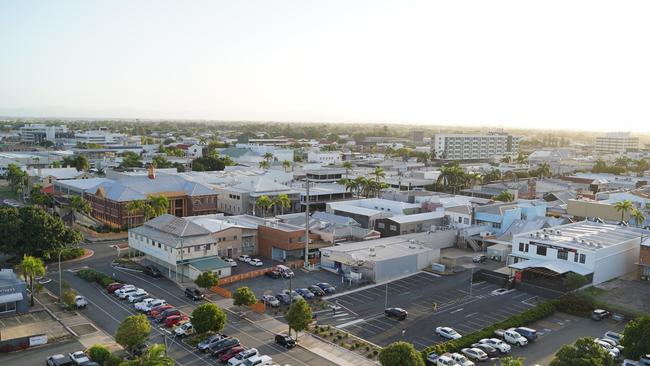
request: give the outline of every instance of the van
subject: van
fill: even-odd
[[[273,362],[271,357],[266,355],[261,355],[263,356],[254,356],[246,360],[243,364],[243,366],[264,366],[269,365]]]
[[[533,342],[537,337],[537,331],[533,329],[525,327],[519,327],[513,330],[515,330],[515,331],[528,340],[528,342]]]
[[[276,268],[284,278],[292,278],[294,277],[294,273],[289,267],[282,265],[277,265]]]

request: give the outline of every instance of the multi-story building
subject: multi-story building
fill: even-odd
[[[67,127],[64,125],[57,126],[42,124],[31,124],[20,127],[19,131],[21,142],[29,144],[37,144],[42,142],[45,140],[53,141],[58,138],[68,137]]]
[[[446,160],[483,160],[506,155],[516,154],[519,149],[519,138],[505,133],[490,133],[486,134],[435,134],[433,142],[433,147],[436,158]]]
[[[640,278],[643,280],[650,281],[650,242],[643,240],[645,241],[641,244],[639,261],[640,271]]]
[[[75,143],[98,144],[102,145],[105,144],[123,143],[126,138],[123,134],[112,133],[106,129],[102,129],[98,130],[88,131],[77,133],[75,133]]]
[[[340,164],[342,160],[342,153],[339,151],[310,151],[308,154],[308,162],[313,163],[319,163],[325,165],[336,164]]]
[[[595,152],[599,154],[616,153],[623,153],[629,151],[637,151],[639,148],[639,141],[638,137],[632,137],[630,133],[622,132],[618,132],[614,133],[609,133],[604,136],[600,136],[596,138],[595,147]]]
[[[275,207],[272,209],[274,213],[283,213],[300,212],[300,193],[292,188],[274,181],[270,177],[264,176],[254,177],[237,184],[226,186],[215,186],[214,189],[219,195],[219,203],[218,207],[219,211],[230,215],[253,214],[259,216],[265,216],[269,213],[256,205],[257,200],[263,196],[269,197],[271,200],[281,194],[285,194],[289,197],[290,203],[289,207]]]
[[[421,209],[420,205],[377,198],[370,198],[368,199],[363,199],[344,201],[330,202],[326,203],[326,212],[333,214],[352,218],[358,222],[363,228],[372,229],[376,229],[376,221],[382,218],[391,217],[397,215],[408,215],[420,213]]]

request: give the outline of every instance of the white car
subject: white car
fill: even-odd
[[[90,362],[89,358],[87,357],[83,351],[75,351],[77,352],[69,353],[69,355],[70,359],[77,365],[81,365],[85,363]]]
[[[258,355],[249,358],[244,361],[243,366],[266,366],[271,364],[272,363],[272,359],[270,356],[266,355]]]
[[[259,355],[259,353],[256,348],[250,348],[252,349],[245,350],[239,353],[235,356],[228,360],[228,366],[238,366],[242,364],[243,362],[249,358]]]
[[[458,366],[458,365],[451,357],[444,355],[442,355],[436,359],[436,361],[435,365],[438,366]]]
[[[190,321],[181,325],[174,329],[174,331],[175,335],[180,337],[187,336],[193,333],[193,327]]]
[[[145,290],[141,289],[138,289],[136,292],[128,294],[126,298],[129,301],[127,302],[133,303],[137,301],[139,301],[148,295],[148,294]]]
[[[78,295],[76,296],[75,297],[75,305],[77,309],[85,308],[88,304],[88,303],[84,296]]]
[[[120,295],[121,294],[132,289],[134,290],[137,288],[133,285],[124,285],[124,286],[120,288],[114,292],[114,295],[119,297]]]
[[[49,356],[46,360],[46,366],[55,366],[68,361],[64,361],[65,357],[63,354],[57,354]]]
[[[528,340],[520,334],[517,332],[513,330],[507,330],[503,332],[503,338],[506,342],[522,347],[528,344]]]
[[[167,305],[166,300],[162,299],[156,299],[143,307],[141,311],[146,313],[153,309],[154,308],[163,305]]]
[[[495,338],[485,338],[487,339],[482,339],[477,343],[488,345],[498,350],[502,354],[510,352],[511,348],[511,346],[507,344],[503,341],[499,339]]]
[[[134,293],[139,290],[143,290],[142,289],[136,288],[130,288],[126,290],[121,292],[118,294],[118,298],[122,299],[126,299],[130,294]]]
[[[614,358],[618,358],[620,355],[620,351],[618,348],[614,347],[609,343],[604,341],[597,338],[593,340],[595,341],[594,342],[600,346],[605,350],[610,353],[610,355]]]
[[[623,337],[623,335],[619,333],[611,331],[607,331],[604,335],[603,339],[609,339],[614,341],[618,345],[620,344]]]
[[[461,366],[475,366],[474,362],[470,361],[468,358],[463,355],[459,353],[452,353],[450,357],[455,362]]]
[[[246,263],[250,262],[251,258],[249,255],[240,255],[238,258],[238,260]]]
[[[435,329],[435,333],[440,336],[447,339],[453,340],[461,338],[462,336],[457,332],[453,329],[449,327],[436,327]]]
[[[231,258],[224,258],[223,260],[228,263],[231,267],[236,267],[238,265],[236,261]]]
[[[461,353],[471,360],[476,361],[484,361],[488,359],[489,358],[487,354],[482,350],[478,348],[462,348]]]
[[[148,305],[157,299],[149,297],[148,297],[139,301],[134,304],[134,308],[139,311],[144,311]]]
[[[263,262],[260,259],[256,258],[255,259],[251,259],[248,263],[249,264],[253,266],[259,267],[257,266],[263,266]]]

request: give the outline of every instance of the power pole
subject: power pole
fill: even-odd
[[[386,283],[385,292],[385,309],[387,308],[388,294],[388,283]]]
[[[309,266],[309,261],[308,257],[309,251],[309,221],[310,217],[309,213],[310,209],[309,205],[309,180],[307,174],[305,178],[306,184],[306,188],[305,211],[305,217],[306,221],[305,226],[305,245],[304,262],[304,266],[307,270]]]

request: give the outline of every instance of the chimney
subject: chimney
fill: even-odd
[[[148,178],[153,180],[154,178],[155,180],[155,169],[153,165],[154,164],[149,164],[148,169]]]

